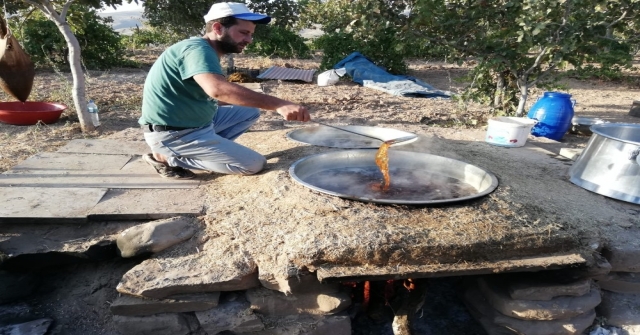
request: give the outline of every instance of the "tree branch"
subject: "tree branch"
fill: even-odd
[[[60,13],[61,19],[64,21],[66,21],[66,16],[69,9],[74,0],[69,0],[64,4],[63,8]]]
[[[554,64],[552,65],[544,71],[540,73],[536,79],[529,84],[529,87],[533,87],[534,86],[539,82],[549,73],[554,69],[555,69],[557,64]]]
[[[23,2],[31,5],[43,11],[44,13],[45,9],[44,6],[42,4],[35,1],[29,0],[22,0]]]
[[[534,63],[529,69],[525,71],[524,76],[527,76],[533,72],[540,64],[543,56],[546,55],[548,49],[549,48],[545,46],[540,52],[536,58],[536,59]]]
[[[624,11],[619,18],[610,23],[607,27],[607,29],[609,29],[614,25],[623,20],[626,16],[628,12],[629,11]]]

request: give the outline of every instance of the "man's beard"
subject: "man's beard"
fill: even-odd
[[[218,46],[222,52],[222,53],[226,54],[233,53],[241,53],[246,45],[247,44],[243,44],[235,42],[228,33],[225,32],[220,40],[218,40]]]

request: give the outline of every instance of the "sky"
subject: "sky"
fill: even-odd
[[[110,13],[128,11],[143,11],[142,1],[137,4],[132,2],[130,5],[126,3],[120,6],[117,6],[117,9],[114,10],[112,7],[107,7],[102,10],[101,13]]]

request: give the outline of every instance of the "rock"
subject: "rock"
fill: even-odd
[[[326,293],[330,294],[340,291],[340,283],[322,283],[318,280],[315,272],[304,271],[290,276],[283,274],[275,274],[264,271],[261,267],[259,277],[262,286],[268,289],[278,291],[287,294],[295,294],[316,293],[314,294]]]
[[[508,294],[504,283],[500,281],[491,280],[487,277],[483,277],[478,280],[478,285],[483,295],[491,306],[498,311],[506,316],[526,320],[555,320],[572,318],[592,310],[600,303],[600,292],[598,288],[594,286],[588,294],[579,297],[563,296],[559,296],[547,301],[533,300],[513,300]]]
[[[13,335],[42,335],[46,334],[53,320],[44,318],[46,319],[41,319],[18,324],[5,326],[0,328],[0,334]]]
[[[580,334],[590,326],[594,320],[596,315],[594,309],[585,313],[569,319],[544,321],[532,320],[523,320],[509,317],[502,314],[493,308],[489,304],[480,291],[476,284],[468,288],[464,294],[464,301],[471,314],[479,321],[490,335],[515,334],[538,335],[576,335]]]
[[[13,301],[26,297],[32,294],[39,284],[39,280],[36,276],[29,274],[7,272],[5,271],[0,271],[0,304],[4,304]]]
[[[218,304],[220,292],[193,294],[171,296],[165,299],[157,300],[155,299],[141,298],[125,295],[118,297],[111,306],[110,309],[113,315],[134,316],[140,316],[164,313],[174,313],[191,312],[207,310],[216,307]]]
[[[582,296],[588,293],[591,289],[592,280],[585,278],[583,279],[566,283],[556,283],[545,281],[523,279],[507,283],[509,295],[512,299],[519,300],[550,300],[559,296]]]
[[[598,283],[599,286],[604,290],[620,293],[640,294],[640,273],[611,272],[605,277],[600,277]]]
[[[604,291],[602,292],[602,302],[597,308],[598,315],[604,317],[608,325],[619,327],[627,330],[631,327],[635,327],[636,333],[630,332],[628,334],[640,334],[640,295],[636,294],[626,294]]]
[[[137,316],[124,316],[116,315],[112,318],[114,323],[122,335],[186,335],[198,329],[199,325],[195,316],[183,313],[168,313],[141,317]]]
[[[251,303],[251,308],[263,315],[272,316],[282,316],[298,314],[327,315],[338,313],[349,307],[351,303],[351,299],[349,295],[344,292],[314,294],[310,293],[304,294],[286,295],[282,293],[264,288],[257,288],[246,291],[247,300]]]
[[[195,314],[203,330],[209,334],[217,334],[224,331],[229,331],[236,333],[256,332],[264,329],[264,325],[260,319],[252,311],[248,302],[241,300],[225,302],[217,307],[209,310],[196,312]]]
[[[118,233],[123,230],[132,226],[132,222],[92,222],[92,224],[81,225],[59,224],[11,224],[3,225],[3,232],[7,238],[0,239],[0,255],[5,254],[0,259],[3,270],[24,272],[46,268],[55,268],[66,265],[86,262],[87,260],[100,261],[113,258],[118,256],[115,242]]]
[[[300,334],[311,335],[351,335],[351,320],[349,316],[343,315],[321,316],[301,315],[292,315],[283,317],[265,317],[264,321],[267,326],[265,330],[252,333],[250,335],[296,335]]]
[[[640,272],[640,246],[632,244],[618,244],[616,245],[607,245],[607,247],[603,249],[602,253],[612,266],[611,271],[616,272]]]
[[[129,228],[120,233],[116,241],[122,257],[127,258],[149,253],[153,253],[161,251],[192,237],[196,233],[197,228],[192,218],[184,217],[175,217],[170,219],[158,220]]]
[[[201,250],[196,253],[196,245],[186,245],[185,249],[193,250],[181,255],[164,255],[145,260],[127,272],[122,278],[116,289],[121,293],[136,296],[160,299],[179,294],[244,290],[260,286],[257,266],[251,260],[247,260],[245,255],[235,250],[228,252],[224,250]],[[179,247],[183,249],[184,244]]]
[[[5,304],[1,306],[0,311],[0,327],[13,324],[17,324],[26,322],[35,318],[30,314],[30,306],[23,302],[12,304]]]

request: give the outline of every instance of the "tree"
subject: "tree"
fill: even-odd
[[[213,3],[222,2],[228,2],[229,0],[222,1],[220,0],[213,1],[209,0],[192,0],[187,2],[180,0],[144,0],[144,16],[148,21],[149,25],[153,27],[166,29],[185,38],[202,34],[205,23],[203,17],[209,10]],[[292,26],[297,20],[299,6],[297,2],[293,0],[269,1],[271,0],[236,1],[230,0],[234,2],[246,3],[249,9],[256,12],[268,14],[274,18],[273,24],[281,27],[288,28]]]
[[[405,55],[409,54],[413,41],[407,38],[406,31],[408,27],[409,18],[401,13],[411,6],[411,1],[393,0],[309,0],[301,14],[299,23],[301,27],[308,27],[314,24],[321,24],[325,35],[319,38],[316,43],[324,52],[321,68],[329,68],[352,52],[357,51],[362,53],[378,65],[393,73],[406,73]]]
[[[417,0],[412,15],[416,16],[412,32],[417,36],[427,38],[432,45],[447,48],[451,60],[460,61],[473,57],[478,63],[472,71],[477,96],[494,96],[494,107],[500,107],[511,94],[518,93],[519,99],[515,114],[522,116],[530,87],[548,84],[554,71],[568,64],[579,67],[588,62],[599,62],[610,66],[619,64],[624,65],[630,61],[630,43],[634,43],[633,36],[638,36],[638,18],[635,14],[640,10],[640,0],[493,0]]]
[[[106,6],[112,6],[121,5],[123,0],[5,0],[8,13],[16,13],[19,9],[27,7],[40,10],[46,17],[54,23],[64,38],[68,46],[68,58],[73,80],[72,96],[81,126],[83,132],[93,131],[95,128],[91,122],[91,118],[86,107],[86,91],[84,78],[81,65],[81,49],[77,38],[73,33],[67,20],[70,8],[74,2],[88,6],[97,9]],[[133,0],[125,0],[130,4]]]
[[[82,49],[82,63],[86,68],[104,70],[125,64],[124,58],[125,48],[121,40],[120,34],[113,30],[111,26],[113,19],[99,16],[95,10],[79,4],[74,4],[71,8],[71,14],[67,16],[67,20]],[[62,35],[58,31],[56,25],[39,12],[24,13],[20,12],[21,20],[13,20],[11,27],[16,38],[21,41],[23,48],[35,64],[42,67],[53,65],[60,68],[68,68],[68,46]]]

